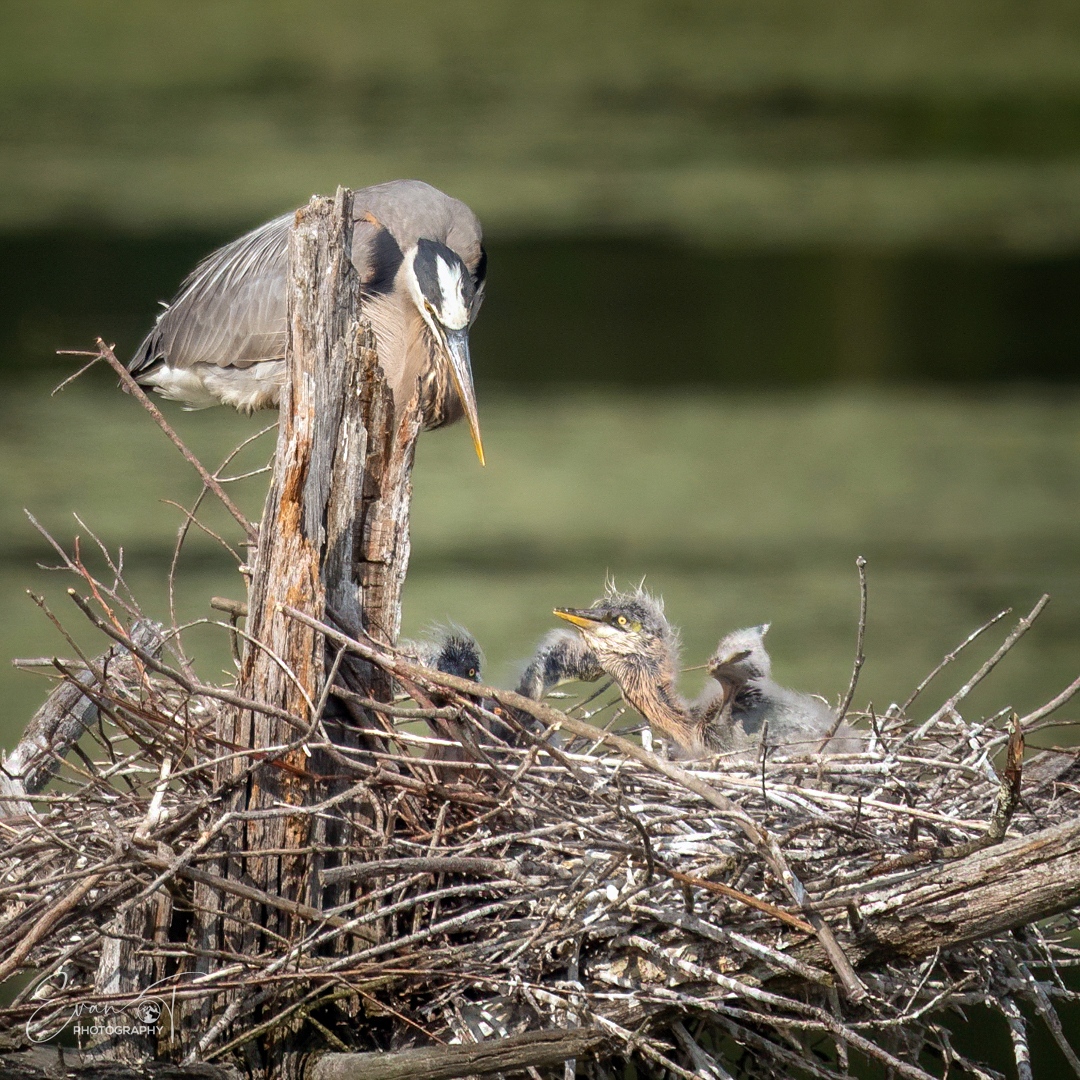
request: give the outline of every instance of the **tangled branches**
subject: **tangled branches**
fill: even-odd
[[[391,704],[356,699],[372,720],[341,737],[340,701],[358,697],[328,673],[313,721],[290,716],[292,741],[254,751],[223,744],[216,734],[221,710],[268,707],[194,678],[173,655],[140,642],[141,614],[129,598],[120,618],[121,575],[103,585],[75,554],[66,563],[82,584],[72,598],[112,644],[107,657],[60,664],[62,678],[94,716],[74,756],[61,740],[39,750],[60,772],[47,792],[28,784],[1,824],[2,974],[29,973],[1,1015],[6,1026],[47,1040],[81,1011],[160,1001],[167,1021],[144,1038],[143,1052],[188,1062],[242,1061],[247,1047],[302,1030],[306,1048],[350,1054],[454,1043],[483,1044],[549,1028],[578,1033],[579,1070],[604,1077],[619,1060],[637,1058],[677,1076],[843,1076],[853,1057],[874,1060],[903,1077],[924,1078],[951,1067],[991,1075],[956,1049],[944,1016],[949,1008],[988,1004],[1006,1018],[1019,1062],[1028,1054],[1025,1016],[1038,1015],[1074,1064],[1054,1003],[1076,1000],[1070,973],[1080,954],[1070,942],[1080,900],[1080,792],[1074,755],[1047,751],[1021,763],[1022,735],[1044,723],[1046,708],[1012,724],[964,719],[956,693],[920,724],[894,706],[883,717],[867,716],[869,740],[863,754],[712,761],[684,769],[549,707],[416,666],[389,649],[314,620],[332,655],[359,657],[391,675],[404,692]],[[283,769],[299,773],[304,799],[249,811],[227,809],[219,765],[242,761],[230,783],[256,786]],[[230,861],[273,857],[303,883],[296,900],[256,887],[227,870]],[[277,852],[246,850],[245,837],[255,817],[284,819],[306,845]],[[519,745],[502,745],[490,734],[496,706],[505,725],[523,708],[563,744],[520,726]],[[211,945],[201,929],[208,910],[243,949]],[[993,764],[1012,743],[1003,776]],[[276,932],[258,930],[277,912]]]

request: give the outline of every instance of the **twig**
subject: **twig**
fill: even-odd
[[[852,674],[846,694],[839,707],[836,716],[819,748],[819,752],[824,750],[828,743],[836,733],[846,717],[856,690],[861,670],[865,662],[864,643],[867,615],[868,594],[866,568],[867,560],[861,555],[855,560],[859,578],[860,600],[855,659]]]
[[[222,702],[284,720],[297,730],[310,734],[312,725],[303,723],[286,710],[241,696],[231,692],[193,680],[156,659],[144,649],[138,646],[129,636],[118,631],[97,616],[83,598],[73,589],[69,589],[68,594],[76,605],[97,628],[126,647],[145,664],[156,672],[172,680],[183,690],[194,697],[208,697]]]
[[[0,963],[0,982],[17,970],[33,949],[46,935],[50,934],[63,918],[78,907],[83,898],[104,878],[108,869],[119,861],[119,854],[114,854],[112,858],[105,863],[100,870],[85,877],[73,890],[47,909],[27,931],[7,959]]]
[[[108,362],[119,377],[123,386],[149,413],[162,430],[199,474],[205,486],[213,492],[241,527],[250,541],[255,542],[259,532],[232,501],[216,478],[211,475],[186,446],[136,381],[127,368],[116,357],[112,347],[99,337],[96,341],[100,357]],[[92,355],[84,352],[74,355]]]
[[[177,509],[185,516],[187,523],[195,526],[222,546],[233,556],[238,564],[242,564],[244,560],[236,550],[216,532],[199,520],[196,514],[174,500],[165,498],[162,502]]]
[[[873,871],[876,876],[935,860],[959,859],[1001,842],[1005,837],[1010,823],[1020,800],[1024,746],[1024,736],[1015,712],[1007,749],[1006,764],[1001,777],[990,822],[984,834],[966,843],[912,852],[889,861]]]
[[[246,602],[238,601],[218,596],[213,596],[210,601],[210,607],[228,614],[235,618],[246,618],[248,615],[248,606]]]
[[[834,981],[830,973],[763,944],[742,934],[718,926],[683,912],[670,912],[641,905],[640,910],[662,923],[685,930],[719,943],[731,945],[756,959],[766,962],[780,971],[792,974],[818,985],[833,985]],[[812,934],[812,929],[808,925],[806,931]]]
[[[995,615],[981,626],[966,637],[958,646],[945,656],[933,670],[919,683],[910,695],[900,707],[899,712],[901,716],[905,716],[911,706],[921,693],[942,670],[956,659],[965,648],[972,643],[986,631],[1012,612],[1012,608],[1006,608]]]
[[[661,867],[665,872],[680,883],[700,888],[730,898],[769,915],[804,933],[813,934],[815,929],[807,922],[772,904],[720,882],[715,882],[685,874],[666,867]]]
[[[1027,732],[1034,724],[1051,714],[1069,701],[1080,689],[1080,676],[1059,694],[1041,707],[1026,715],[1019,720],[1020,727]]]
[[[1030,1051],[1023,1014],[1011,997],[1003,996],[998,1003],[998,1007],[1006,1021],[1010,1035],[1017,1069],[1018,1080],[1033,1080]]]
[[[1027,966],[1011,959],[1007,959],[1007,964],[1015,976],[1027,984],[1031,1000],[1050,1032],[1054,1040],[1076,1077],[1080,1078],[1080,1059],[1065,1035],[1060,1017],[1039,981],[1034,977]]]
[[[577,1057],[596,1050],[607,1040],[602,1033],[592,1028],[579,1028],[569,1031],[540,1031],[485,1041],[480,1044],[429,1049],[409,1049],[387,1054],[323,1054],[307,1066],[306,1080],[449,1080],[455,1077],[517,1071],[529,1066],[541,1067],[561,1064],[567,1057]]]
[[[1050,595],[1044,593],[1028,615],[1020,619],[998,649],[994,653],[965,684],[934,712],[930,718],[915,731],[910,732],[901,738],[894,749],[898,750],[910,741],[920,739],[944,716],[953,711],[958,704],[987,676],[1030,628],[1049,602]]]

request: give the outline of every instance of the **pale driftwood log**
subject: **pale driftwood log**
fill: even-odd
[[[453,1080],[460,1077],[479,1076],[550,1066],[595,1050],[605,1042],[605,1036],[594,1027],[571,1030],[552,1030],[531,1032],[476,1044],[405,1050],[394,1053],[367,1053],[361,1054],[327,1053],[311,1060],[304,1071],[304,1080]]]
[[[183,1066],[162,1062],[149,1061],[136,1066],[117,1061],[102,1060],[98,1055],[84,1055],[71,1047],[59,1048],[52,1045],[0,1054],[0,1075],[5,1080],[57,1080],[61,1077],[73,1080],[237,1080],[237,1072],[231,1068],[209,1064]]]
[[[0,774],[0,817],[34,813],[27,796],[40,792],[56,772],[67,753],[99,715],[98,705],[85,691],[93,691],[98,682],[98,673],[107,679],[111,676],[130,682],[138,676],[138,662],[124,646],[116,644],[92,661],[94,670],[84,670],[72,675],[53,690],[32,718],[18,744],[4,760]],[[131,627],[131,640],[154,657],[160,655],[164,642],[161,624],[142,619]]]
[[[604,1045],[605,1036],[593,1027],[568,1031],[548,1030],[489,1040],[479,1044],[403,1050],[392,1053],[328,1053],[310,1056],[304,1064],[296,1061],[282,1062],[283,1071],[307,1080],[447,1080],[556,1065],[570,1057],[588,1054]],[[58,1076],[84,1077],[88,1080],[235,1080],[237,1073],[231,1068],[208,1064],[174,1065],[149,1061],[136,1069],[123,1063],[84,1058],[77,1051],[67,1050],[62,1057],[51,1047],[0,1055],[0,1067],[6,1080],[53,1080]]]
[[[1019,839],[1008,841],[914,874],[899,883],[889,883],[876,890],[864,888],[843,900],[854,904],[865,931],[854,951],[857,962],[864,963],[882,955],[926,956],[938,948],[959,945],[999,934],[1066,910],[1080,903],[1080,821],[1065,823]]]

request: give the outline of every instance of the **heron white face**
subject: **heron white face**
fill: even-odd
[[[469,425],[478,458],[485,463],[480,435],[468,344],[468,333],[479,299],[473,280],[461,258],[444,244],[421,238],[405,257],[405,279],[410,296],[433,336],[448,364]]]
[[[407,282],[410,294],[419,312],[438,340],[442,340],[448,332],[467,330],[471,322],[477,291],[470,274],[459,256],[443,244],[421,238],[407,257]]]

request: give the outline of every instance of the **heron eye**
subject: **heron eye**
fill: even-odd
[[[618,625],[623,626],[627,626],[627,619],[624,615],[619,615],[617,620]]]
[[[475,668],[470,668],[467,675],[471,678],[475,677],[477,673]]]

